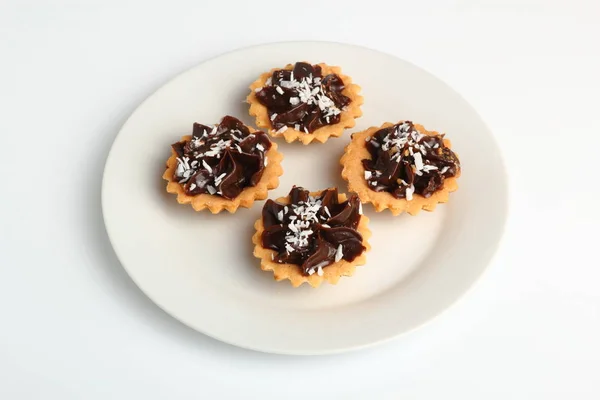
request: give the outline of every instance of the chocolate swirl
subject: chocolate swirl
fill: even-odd
[[[458,158],[452,150],[444,145],[443,135],[424,135],[416,130],[412,122],[405,122],[381,129],[367,139],[366,147],[372,158],[362,160],[365,173],[365,178],[370,189],[379,192],[383,191],[391,193],[394,197],[412,200],[413,193],[429,198],[435,191],[443,187],[445,178],[456,176],[460,173],[460,163]]]
[[[327,189],[317,196],[310,196],[309,192],[301,187],[294,187],[289,194],[289,204],[281,204],[269,199],[265,204],[262,211],[262,217],[264,228],[262,235],[262,246],[277,252],[273,259],[276,263],[286,263],[299,265],[303,274],[308,275],[315,273],[322,275],[322,269],[327,266],[342,259],[352,261],[366,249],[362,243],[362,235],[356,230],[361,218],[361,208],[360,201],[356,195],[352,195],[347,201],[339,203],[337,189]]]
[[[267,135],[260,131],[252,133],[242,122],[232,116],[225,116],[219,124],[211,127],[197,123],[193,125],[193,134],[191,139],[178,142],[171,146],[177,154],[177,167],[172,178],[183,185],[186,194],[192,196],[204,193],[220,196],[227,199],[232,199],[239,195],[244,188],[257,185],[267,164],[266,152],[271,148],[271,143]]]
[[[297,62],[292,70],[276,70],[267,81],[265,86],[259,89],[256,94],[258,101],[266,107],[274,129],[283,131],[289,127],[309,133],[323,126],[338,123],[340,119],[340,112],[352,101],[348,97],[342,94],[345,86],[341,78],[335,74],[329,74],[323,77],[321,67],[302,62]]]

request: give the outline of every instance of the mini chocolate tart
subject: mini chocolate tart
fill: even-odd
[[[396,124],[386,123],[379,127],[372,127],[364,131],[353,134],[351,143],[346,147],[341,163],[343,167],[342,176],[348,183],[349,191],[357,193],[363,203],[372,203],[377,212],[388,208],[395,216],[405,211],[414,216],[421,210],[433,211],[438,203],[448,202],[449,193],[457,189],[457,180],[461,172],[460,162],[457,156],[451,149],[450,141],[437,132],[425,130],[423,126],[407,121],[403,121]]]
[[[368,225],[368,218],[363,215],[360,201],[355,194],[347,199],[346,194],[339,194],[336,188],[310,193],[301,187],[293,187],[288,196],[280,198],[275,201],[269,199],[264,205],[261,218],[256,221],[255,226],[256,232],[253,238],[255,257],[261,259],[261,270],[273,271],[275,281],[289,279],[292,285],[296,287],[307,281],[312,287],[317,287],[325,280],[332,284],[337,283],[341,276],[352,276],[357,265],[364,265],[366,258],[365,253],[370,247],[367,241],[371,235]]]
[[[311,65],[305,62],[298,62],[293,65],[289,64],[282,68],[277,68],[263,74],[250,86],[251,92],[246,100],[250,105],[249,113],[256,118],[256,123],[259,128],[267,128],[270,135],[276,137],[283,136],[288,143],[298,140],[307,145],[314,140],[325,142],[330,136],[339,137],[344,129],[354,127],[356,118],[362,115],[361,107],[364,98],[359,95],[360,87],[352,82],[351,77],[341,74],[341,68],[324,64]]]
[[[207,208],[213,213],[218,213],[224,209],[232,213],[240,207],[250,207],[255,200],[261,200],[267,197],[269,189],[276,188],[283,171],[280,165],[283,156],[277,151],[277,147],[264,132],[255,130],[246,126],[236,118],[226,115],[218,125],[209,126],[197,123],[193,124],[193,132],[191,136],[183,136],[182,140],[172,145],[172,156],[166,161],[167,168],[162,177],[168,181],[167,192],[177,194],[177,201],[182,204],[190,204],[197,211]]]

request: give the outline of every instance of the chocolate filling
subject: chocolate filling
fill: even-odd
[[[340,112],[352,101],[342,93],[345,84],[337,74],[330,74],[323,77],[320,66],[297,61],[292,70],[276,70],[267,81],[264,87],[256,92],[256,96],[259,102],[267,107],[272,126],[275,130],[284,130],[291,127],[299,131],[310,133],[323,126],[338,123],[340,119]]]
[[[256,185],[260,179],[267,163],[265,153],[271,148],[271,143],[267,135],[261,131],[250,133],[249,129],[239,120],[230,116],[225,116],[219,124],[212,127],[196,123],[193,126],[193,134],[191,140],[181,141],[171,145],[177,154],[177,167],[172,178],[184,187],[185,193],[192,196],[204,193],[220,196],[227,199],[232,199],[239,195],[244,188]]]
[[[430,136],[422,134],[415,129],[413,123],[409,121],[378,130],[372,137],[367,138],[366,147],[372,158],[362,160],[365,173],[365,178],[370,189],[379,192],[383,191],[391,193],[394,197],[412,200],[412,194],[416,193],[424,197],[429,197],[437,190],[443,187],[445,178],[456,176],[460,171],[460,161],[454,152],[443,144],[443,135]]]
[[[286,263],[299,265],[303,275],[322,274],[322,268],[341,260],[352,261],[366,249],[362,243],[362,236],[357,230],[361,215],[360,201],[356,195],[352,195],[346,202],[338,203],[338,189],[327,189],[316,197],[310,196],[308,191],[300,187],[294,187],[289,193],[290,203],[286,205],[280,204],[272,200],[268,200],[263,207],[262,214],[264,229],[262,236],[262,247],[277,251],[273,259],[276,263]]]

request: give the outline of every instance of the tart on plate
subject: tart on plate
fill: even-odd
[[[213,213],[218,213],[224,209],[233,214],[239,207],[250,207],[255,200],[266,199],[269,190],[277,187],[283,171],[280,163],[284,156],[277,151],[277,147],[263,131],[257,131],[231,116],[225,116],[219,124],[210,126],[197,123],[193,125],[192,135],[183,136],[180,141],[172,145],[171,155],[167,161],[163,178],[168,181],[167,192],[177,194],[177,201],[181,204],[190,204],[197,212],[207,208]]]
[[[314,65],[304,62],[298,62],[293,65],[289,64],[282,68],[276,68],[261,75],[250,87],[251,91],[246,100],[250,105],[249,113],[256,118],[256,125],[260,128],[268,129],[268,133],[274,137],[283,136],[287,142],[299,141],[306,145],[314,140],[325,142],[330,136],[339,137],[345,129],[355,126],[355,118],[362,116],[361,106],[363,102],[359,85],[353,84],[350,77],[342,74],[340,67],[326,65],[322,63]]]
[[[310,193],[301,187],[293,187],[288,196],[266,202],[263,208],[261,217],[255,223],[256,232],[253,237],[254,249],[254,256],[260,259],[261,270],[272,271],[276,281],[288,279],[295,288],[306,282],[317,288],[324,280],[335,285],[342,276],[351,276],[357,266],[366,264],[365,252],[371,249],[367,241],[371,235],[368,225],[368,218],[363,215],[360,201],[355,194],[347,198],[345,194],[339,194],[336,188]]]
[[[427,131],[422,125],[414,124],[410,121],[402,121],[396,124],[386,122],[380,127],[372,127],[364,131],[353,134],[351,142],[346,148],[340,162],[343,167],[342,176],[348,183],[348,191],[357,193],[362,203],[372,203],[377,212],[388,209],[396,216],[405,211],[415,216],[420,210],[433,211],[438,203],[448,202],[450,192],[457,190],[457,180],[461,173],[459,157],[451,150],[451,143],[443,135],[433,131]]]

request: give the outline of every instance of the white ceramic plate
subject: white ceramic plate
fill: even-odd
[[[384,341],[415,328],[440,313],[461,296],[484,271],[499,242],[507,212],[506,179],[499,151],[488,127],[464,99],[440,80],[408,62],[379,52],[355,46],[320,42],[298,42],[263,45],[229,53],[204,63],[176,77],[147,99],[126,122],[114,143],[105,167],[102,196],[104,217],[109,237],[123,266],[144,293],[169,314],[202,333],[234,345],[267,352],[293,354],[321,354],[345,351]],[[316,290],[306,285],[295,289],[287,281],[275,282],[271,273],[260,271],[258,260],[252,256],[251,234],[264,202],[257,202],[252,209],[214,215],[177,204],[175,196],[167,193],[161,176],[173,142],[191,132],[192,122],[215,123],[228,113],[253,125],[244,102],[250,83],[264,71],[300,60],[338,65],[364,89],[364,115],[354,129],[323,144],[303,145],[279,143],[284,154],[284,173],[279,188],[270,192],[270,198],[286,195],[294,183],[315,190],[337,185],[346,190],[340,175],[339,159],[352,132],[388,121],[408,119],[421,123],[428,129],[446,132],[461,159],[463,171],[457,192],[451,194],[450,202],[427,214],[393,216],[388,212],[377,213],[369,206],[364,206],[373,233],[367,266],[358,267],[353,277],[341,279],[337,285],[324,284]]]

